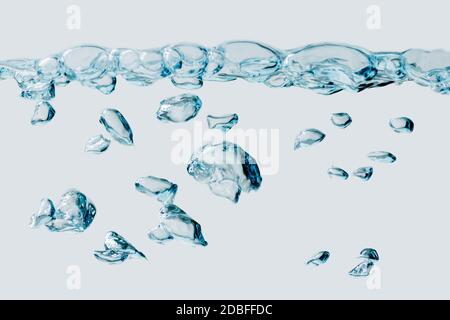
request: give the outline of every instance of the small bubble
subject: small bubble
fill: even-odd
[[[392,153],[384,151],[375,151],[367,154],[367,157],[372,160],[377,162],[386,163],[392,163],[396,161],[398,159]]]
[[[216,116],[208,115],[207,118],[208,127],[211,129],[218,129],[224,132],[226,132],[236,125],[238,121],[238,115],[234,113],[234,114],[225,115],[221,116]]]
[[[135,257],[147,259],[143,253],[139,251],[124,238],[120,235],[113,231],[109,231],[105,237],[104,246],[104,250],[100,250],[94,251],[94,255],[97,260],[108,263],[113,264],[121,263],[128,259]]]
[[[110,145],[110,140],[105,138],[103,135],[98,135],[93,137],[88,140],[85,146],[85,152],[98,154],[102,153],[108,149]]]
[[[157,119],[166,122],[175,122],[175,123],[188,121],[194,118],[200,110],[202,103],[199,97],[195,95],[189,94],[182,94],[177,96],[176,96],[165,99],[160,102],[160,106],[157,112]]]
[[[373,173],[373,168],[371,167],[362,167],[357,169],[353,172],[353,174],[354,176],[359,178],[365,181],[367,181],[372,177]]]
[[[350,115],[347,113],[342,112],[340,113],[333,113],[331,117],[331,121],[335,126],[343,129],[347,127],[352,123],[352,119]]]
[[[327,262],[330,256],[330,252],[326,251],[320,251],[309,260],[308,260],[306,264],[308,265],[311,264],[315,266],[318,266],[323,264]]]
[[[329,168],[327,172],[330,178],[338,178],[342,180],[347,180],[349,176],[349,174],[344,170],[340,168],[336,167],[332,166],[334,167]]]
[[[395,132],[400,133],[412,133],[414,129],[414,122],[410,119],[406,117],[397,117],[399,118],[394,118],[389,121],[389,125]]]

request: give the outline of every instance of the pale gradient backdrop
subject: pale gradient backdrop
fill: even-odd
[[[449,98],[412,83],[368,90],[358,94],[343,92],[327,97],[300,88],[274,89],[241,81],[226,83],[208,83],[196,92],[203,100],[203,107],[196,119],[205,122],[207,114],[239,113],[239,128],[280,129],[280,169],[278,174],[264,177],[259,192],[244,195],[238,205],[212,195],[206,186],[198,183],[186,173],[185,167],[171,162],[172,130],[182,127],[192,131],[193,123],[177,125],[164,124],[156,120],[155,112],[161,99],[184,92],[164,80],[150,87],[133,86],[120,79],[115,93],[108,96],[76,84],[58,90],[53,103],[57,115],[47,127],[32,127],[29,123],[34,103],[20,99],[17,85],[11,80],[0,82],[2,113],[2,151],[0,171],[1,213],[0,240],[3,245],[0,284],[0,298],[123,298],[127,299],[268,298],[272,299],[347,298],[375,299],[390,298],[450,298],[450,275],[447,271],[450,215],[448,190],[450,153],[448,144],[450,108]],[[280,48],[290,48],[323,41],[341,42],[358,45],[373,50],[403,50],[411,47],[450,49],[449,37],[448,2],[433,0],[424,2],[400,1],[198,1],[29,1],[17,0],[1,3],[1,59],[44,56],[78,44],[90,43],[113,47],[152,48],[175,42],[196,42],[210,47],[227,40],[246,39],[261,41]],[[133,179],[145,175],[161,176],[177,183],[179,187],[176,203],[201,223],[210,246],[198,249],[176,242],[162,246],[147,240],[146,232],[158,224],[158,202],[133,190]],[[27,228],[29,217],[38,208],[41,197],[58,198],[65,190],[76,187],[90,197],[97,206],[98,214],[90,228],[83,234],[57,233]],[[114,143],[104,155],[94,156],[82,152],[87,138],[102,132],[98,119],[101,110],[107,107],[119,107],[135,132],[135,147],[125,147]],[[103,236],[109,229],[119,232],[149,257],[149,262],[133,260],[116,267],[95,261],[92,251],[103,247]],[[354,178],[344,182],[329,179],[325,171],[332,164],[351,170],[370,163],[365,154],[378,149],[392,151],[399,159],[394,165],[375,164],[374,178],[366,184]],[[358,252],[365,247],[375,247],[380,254],[381,286],[380,290],[369,290],[364,279],[351,278],[346,273],[358,263]],[[321,129],[327,134],[326,141],[313,148],[293,153],[293,141],[299,130],[310,127]],[[411,117],[417,126],[412,135],[397,135],[387,126],[390,118],[403,115]],[[81,29],[71,31],[66,28],[66,7],[75,3],[81,7]],[[333,127],[329,120],[331,112],[349,112],[355,122],[344,131]],[[331,250],[330,262],[316,269],[305,266],[305,261],[318,250]],[[381,30],[368,30],[366,8],[374,4],[381,8]],[[68,290],[66,269],[75,264],[81,269],[81,290]]]

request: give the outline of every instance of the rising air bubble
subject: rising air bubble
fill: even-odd
[[[397,160],[396,156],[389,152],[383,151],[375,151],[367,154],[367,157],[372,160],[377,162],[386,163],[392,163],[396,161]]]
[[[379,257],[378,253],[375,249],[371,248],[366,248],[362,250],[361,250],[359,258],[363,259],[363,261],[353,268],[349,273],[350,276],[357,277],[365,277],[369,276],[375,262],[379,261]]]
[[[308,129],[301,131],[297,136],[294,145],[294,150],[306,148],[311,146],[320,142],[324,139],[326,135],[322,132],[320,130],[314,129]]]
[[[330,178],[337,178],[343,180],[347,180],[349,176],[349,174],[344,170],[340,168],[336,167],[332,166],[334,167],[329,168],[327,172]]]
[[[357,169],[353,172],[353,174],[354,176],[359,178],[364,181],[369,181],[373,174],[373,168],[371,167],[362,167]]]
[[[347,127],[352,123],[352,119],[350,115],[347,113],[342,112],[340,113],[333,113],[331,116],[331,122],[337,127],[342,129]]]
[[[82,193],[74,189],[72,189],[63,194],[58,204],[55,209],[52,201],[48,199],[42,200],[39,210],[31,218],[30,226],[34,228],[44,225],[51,231],[56,232],[68,231],[83,232],[90,226],[96,214],[96,209],[93,203]]]
[[[238,116],[235,112],[234,114],[225,115],[221,116],[216,116],[208,115],[207,117],[207,121],[209,129],[218,129],[222,131],[222,132],[226,132],[236,125],[238,122]]]
[[[51,104],[46,101],[41,101],[36,105],[33,116],[32,115],[31,124],[34,125],[40,125],[45,124],[51,121],[55,115],[55,111]]]
[[[399,118],[394,118],[389,121],[389,125],[395,132],[400,133],[412,133],[414,129],[414,122],[410,119],[406,117],[397,117]]]
[[[195,95],[189,94],[183,94],[165,99],[160,102],[160,106],[157,112],[157,119],[166,122],[172,122],[176,123],[189,121],[195,117],[199,111],[202,105],[202,103],[199,97]]]
[[[165,243],[170,240],[179,239],[195,245],[206,246],[208,243],[204,238],[202,233],[201,226],[184,211],[174,204],[168,204],[161,208],[160,213],[160,224],[153,230],[147,234],[150,239],[160,243]]]
[[[308,260],[306,264],[308,265],[311,264],[315,266],[318,266],[323,264],[327,262],[330,256],[330,253],[327,251],[320,251],[309,260]]]
[[[261,185],[262,181],[258,165],[254,159],[245,151],[239,146],[233,143],[226,141],[218,144],[206,144],[192,155],[187,167],[187,172],[197,181],[208,185],[212,193],[218,196],[223,197],[235,203],[239,201],[241,192],[249,192],[254,190],[258,190]]]
[[[93,137],[88,140],[85,146],[85,152],[97,154],[103,153],[105,151],[109,148],[111,142],[108,138],[107,140],[103,135],[98,135]]]
[[[378,253],[375,249],[371,248],[364,248],[360,253],[360,257],[363,258],[370,260],[378,261],[379,259],[379,257]]]
[[[370,272],[374,265],[374,263],[370,260],[366,260],[362,262],[361,262],[350,271],[349,270],[349,275],[355,277],[364,277],[369,276]]]
[[[138,179],[135,183],[136,190],[142,193],[156,198],[156,199],[164,204],[171,204],[173,201],[176,194],[178,188],[177,184],[171,182],[166,179],[152,176],[147,176]]]

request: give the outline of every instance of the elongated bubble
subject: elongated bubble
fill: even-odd
[[[152,240],[162,243],[175,239],[179,239],[195,245],[207,246],[207,242],[204,238],[202,233],[201,226],[184,211],[174,204],[169,204],[160,209],[160,223],[157,228],[149,232],[148,236]]]
[[[334,167],[329,168],[327,172],[331,179],[332,178],[337,178],[343,180],[347,180],[349,176],[349,174],[343,169],[336,167],[332,166]]]
[[[169,204],[172,203],[176,194],[178,187],[177,185],[171,182],[166,179],[152,176],[146,176],[136,180],[135,185],[136,190],[147,195],[155,197],[159,201],[165,204]]]
[[[105,138],[103,135],[98,135],[93,137],[88,140],[85,146],[85,151],[89,153],[99,154],[102,153],[108,149],[110,145],[110,140]]]
[[[121,113],[121,112],[116,109],[105,109],[102,113],[100,117],[100,122],[105,128],[108,133],[118,142],[124,145],[134,145],[133,138],[133,133],[130,126],[125,118]]]
[[[370,180],[373,174],[373,168],[371,167],[361,167],[352,172],[354,176],[361,179],[361,180],[366,181]]]
[[[165,99],[160,102],[160,106],[157,112],[157,119],[166,122],[175,122],[175,123],[188,121],[195,117],[199,111],[202,105],[202,103],[199,97],[195,95],[189,94],[183,94],[176,96]]]

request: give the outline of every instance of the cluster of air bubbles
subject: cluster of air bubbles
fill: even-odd
[[[149,239],[163,244],[171,240],[177,239],[186,241],[195,245],[206,246],[207,242],[203,236],[200,224],[198,223],[184,211],[173,203],[178,187],[177,185],[165,179],[152,176],[145,176],[136,180],[135,185],[136,190],[142,193],[155,198],[162,204],[160,211],[160,221],[159,225],[148,233]]]
[[[371,248],[364,248],[360,253],[359,258],[363,260],[348,272],[350,276],[359,277],[365,277],[369,276],[375,262],[379,261],[379,257],[378,253],[375,249]],[[320,251],[312,257],[305,263],[308,265],[319,266],[325,264],[329,259],[330,255],[330,251]]]
[[[389,121],[389,125],[392,129],[393,130],[398,133],[404,133],[409,134],[407,133],[412,133],[414,129],[414,124],[412,120],[406,117],[397,117],[399,118],[394,118]]]
[[[321,142],[325,139],[326,134],[317,129],[309,128],[299,132],[294,141],[294,150],[303,149],[308,148]],[[398,117],[390,120],[389,125],[395,133],[412,133],[414,129],[414,124],[412,120],[406,117]],[[396,162],[397,158],[393,153],[386,151],[372,151],[367,154],[367,158],[375,162],[382,163],[392,163]],[[330,118],[333,125],[342,129],[347,128],[353,121],[351,116],[347,113],[343,112],[333,113]],[[374,171],[373,166],[365,166],[355,169],[352,173],[353,176],[363,181],[369,181],[373,175]],[[328,177],[341,180],[347,180],[350,176],[349,172],[341,167],[331,166],[327,171]]]
[[[329,95],[344,90],[359,92],[366,89],[411,81],[443,94],[450,93],[450,52],[439,50],[430,51],[418,49],[411,49],[401,52],[373,52],[350,45],[331,43],[313,44],[298,48],[283,50],[253,41],[228,41],[211,48],[191,43],[180,43],[152,49],[109,48],[93,45],[80,45],[40,59],[17,59],[0,61],[0,79],[15,79],[20,89],[22,98],[38,101],[32,120],[34,124],[45,123],[51,120],[54,115],[54,109],[50,104],[44,103],[54,98],[56,86],[65,86],[72,82],[78,82],[84,86],[95,89],[105,94],[111,94],[115,89],[118,77],[138,86],[148,86],[161,79],[168,78],[174,86],[184,89],[196,89],[203,86],[204,81],[215,81],[226,82],[240,79],[263,84],[270,87],[298,87],[312,90],[320,94]]]

